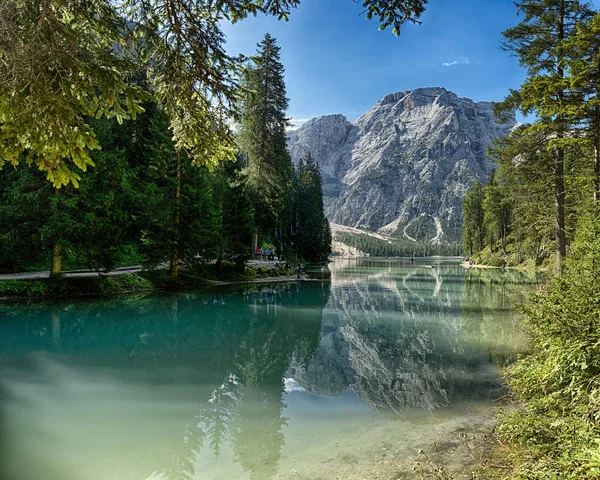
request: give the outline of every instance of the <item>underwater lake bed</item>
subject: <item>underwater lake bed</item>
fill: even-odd
[[[322,479],[390,479],[427,477],[439,464],[458,478],[471,478],[486,435],[490,430],[501,393],[500,368],[526,349],[520,316],[512,307],[536,287],[536,275],[513,271],[464,269],[453,259],[371,259],[336,259],[328,265],[328,280],[272,285],[236,286],[211,290],[110,300],[0,305],[0,479],[13,480]]]

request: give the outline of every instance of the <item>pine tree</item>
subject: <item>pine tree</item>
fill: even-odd
[[[296,252],[300,257],[312,262],[325,261],[331,252],[331,234],[328,222],[324,214],[323,207],[322,179],[318,164],[314,161],[309,153],[305,159],[300,159],[295,175],[294,200],[294,244]]]
[[[138,166],[136,184],[140,187],[136,194],[136,207],[140,213],[139,227],[142,233],[142,246],[149,265],[155,266],[167,260],[169,264],[169,273],[172,280],[179,279],[179,266],[182,261],[187,266],[217,258],[219,244],[217,236],[221,225],[221,212],[213,200],[211,181],[207,167],[197,167],[191,164],[183,151],[176,150],[172,137],[167,114],[159,106],[152,110],[151,120],[146,124],[148,131],[144,133],[150,140],[149,150],[152,154]]]
[[[323,232],[321,242],[321,261],[326,261],[332,253],[332,241],[333,239],[330,224],[326,216],[324,220]]]
[[[286,130],[287,124],[286,111],[288,104],[284,80],[284,68],[280,60],[280,47],[277,46],[275,38],[268,34],[258,46],[257,56],[253,58],[252,64],[247,66],[245,82],[246,94],[242,104],[242,119],[239,141],[248,163],[248,184],[254,199],[255,220],[257,232],[279,243],[284,229],[289,224],[293,167],[286,143]]]
[[[219,236],[220,240],[220,250],[217,262],[217,270],[220,270],[222,260],[228,260],[234,262],[238,271],[243,271],[245,267],[245,262],[253,256],[251,246],[254,227],[254,220],[252,202],[247,184],[247,175],[243,170],[243,157],[239,154],[236,162],[229,162],[218,168],[214,175],[214,184],[215,200],[220,203],[222,214],[222,224]]]
[[[484,213],[484,227],[488,235],[490,249],[493,254],[495,245],[498,240],[502,240],[502,250],[506,254],[506,241],[510,223],[511,203],[506,193],[506,188],[498,182],[495,169],[491,169],[488,180],[483,188],[483,197],[482,206]]]
[[[0,131],[0,168],[5,161],[17,166],[23,154],[47,174],[47,178],[58,188],[71,183],[76,185],[83,172],[93,164],[89,151],[100,147],[92,129],[84,117],[115,117],[121,122],[142,112],[141,104],[149,99],[148,92],[128,82],[130,73],[150,67],[153,92],[168,112],[178,148],[186,150],[196,164],[213,164],[223,158],[233,159],[235,152],[230,121],[238,85],[235,77],[240,59],[227,54],[220,24],[224,18],[234,22],[261,12],[285,20],[301,0],[236,0],[202,1],[172,0],[111,2],[103,0],[76,2],[69,0],[3,0],[0,5]],[[380,29],[390,27],[397,36],[404,21],[418,23],[428,0],[363,0],[366,17],[379,19]],[[137,57],[122,54],[141,47],[143,54]]]
[[[503,197],[510,205],[510,237],[506,241],[514,245],[512,249],[518,256],[519,262],[525,257],[535,259],[538,263],[555,248],[555,231],[554,226],[555,210],[553,190],[554,180],[552,175],[543,175],[539,173],[552,171],[555,160],[554,153],[546,149],[546,137],[544,132],[532,131],[525,126],[512,132],[510,136],[498,141],[490,153],[498,165],[498,175],[504,191]]]
[[[568,106],[573,99],[573,93],[569,88],[569,79],[565,70],[568,59],[568,52],[564,47],[567,40],[574,34],[577,23],[589,17],[592,12],[579,0],[523,0],[516,3],[518,11],[522,16],[522,20],[518,25],[503,32],[505,40],[503,48],[515,54],[519,59],[519,64],[527,69],[528,76],[519,91],[512,91],[501,107],[506,110],[517,107],[525,114],[534,113],[540,118],[529,129],[544,132],[547,140],[547,148],[554,153],[554,162],[553,171],[542,173],[554,177],[556,255],[557,271],[560,272],[562,261],[566,254],[565,201],[565,151],[569,146],[570,139],[567,134],[572,120]]]
[[[485,233],[484,224],[483,199],[483,190],[480,183],[477,179],[467,192],[463,202],[463,249],[471,257],[474,252],[483,250]]]
[[[117,265],[124,252],[130,230],[131,220],[127,210],[127,192],[130,187],[126,154],[118,143],[116,120],[90,120],[104,149],[91,154],[96,167],[81,178],[78,189],[70,185],[59,190],[46,180],[43,173],[33,166],[27,166],[20,169],[11,169],[0,188],[0,254],[0,262],[7,269],[47,268],[48,263],[52,275],[60,275],[64,258],[97,270],[110,270]]]
[[[570,87],[580,95],[583,101],[572,104],[572,110],[575,117],[583,127],[586,133],[583,137],[584,142],[591,144],[594,153],[592,181],[593,189],[593,197],[595,202],[600,201],[600,12],[593,17],[578,24],[576,33],[566,43],[566,50],[569,54],[567,64],[570,75]]]

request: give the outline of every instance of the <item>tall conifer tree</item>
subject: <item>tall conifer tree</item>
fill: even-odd
[[[570,75],[570,87],[581,95],[582,101],[574,104],[573,109],[575,116],[581,123],[586,134],[582,138],[585,143],[591,143],[594,152],[593,171],[593,197],[595,202],[600,201],[600,12],[586,22],[579,22],[576,33],[567,43],[567,50],[570,54],[568,60],[568,68]]]
[[[519,91],[512,91],[500,108],[505,110],[516,107],[526,114],[535,113],[539,120],[529,128],[533,131],[543,131],[547,139],[547,148],[554,153],[553,172],[541,172],[554,177],[556,254],[557,269],[560,273],[562,261],[566,254],[565,201],[565,151],[571,140],[567,134],[571,121],[569,105],[573,100],[566,69],[568,58],[568,51],[564,48],[566,42],[574,33],[578,22],[589,17],[591,12],[586,3],[579,0],[523,0],[516,3],[518,11],[522,16],[522,21],[517,25],[502,32],[505,39],[503,48],[515,54],[519,59],[520,64],[527,69],[528,76]]]
[[[280,239],[284,228],[289,224],[293,167],[286,143],[286,128],[288,124],[286,113],[288,103],[284,79],[284,68],[280,60],[280,50],[275,38],[268,34],[258,46],[258,52],[245,72],[246,93],[242,105],[242,119],[240,135],[240,145],[247,157],[248,167],[248,182],[254,198],[256,232],[269,237],[277,243]]]
[[[484,237],[485,233],[484,224],[483,197],[483,190],[480,183],[477,179],[467,192],[463,202],[463,217],[464,221],[463,230],[463,250],[471,256],[475,252],[482,250],[484,245]]]
[[[328,222],[324,214],[323,207],[322,179],[318,164],[314,162],[309,152],[306,158],[299,161],[295,176],[294,221],[295,232],[294,243],[297,254],[306,260],[315,262],[325,261],[331,252],[331,234]]]
[[[150,142],[150,155],[138,169],[136,182],[139,188],[135,193],[140,220],[139,227],[142,232],[143,252],[146,256],[148,264],[157,265],[167,260],[169,264],[169,273],[172,280],[178,280],[180,261],[188,265],[201,261],[216,258],[219,245],[217,236],[221,225],[221,212],[213,199],[211,182],[206,167],[193,166],[183,151],[177,151],[174,144],[167,114],[156,104],[147,115],[151,115],[150,121],[145,124]]]

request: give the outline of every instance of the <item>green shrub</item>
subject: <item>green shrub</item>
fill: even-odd
[[[506,379],[515,397],[523,406],[517,411],[506,416],[498,427],[500,436],[518,447],[519,457],[516,470],[510,478],[600,478],[600,254],[600,217],[596,214],[589,214],[583,218],[561,276],[554,278],[543,291],[533,296],[526,305],[519,307],[525,315],[532,342],[532,353],[516,362],[506,373]]]
[[[49,288],[47,282],[43,281],[13,280],[6,280],[4,281],[0,281],[0,297],[38,297],[47,295]]]

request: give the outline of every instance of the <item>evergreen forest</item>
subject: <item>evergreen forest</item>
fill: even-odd
[[[155,99],[144,102],[135,118],[124,122],[115,116],[84,119],[92,129],[99,148],[90,150],[90,168],[70,167],[72,181],[65,185],[49,182],[50,174],[21,154],[14,165],[6,165],[0,178],[0,273],[50,269],[55,276],[65,269],[87,268],[106,272],[120,266],[141,264],[150,269],[168,270],[169,280],[178,280],[180,267],[200,272],[208,266],[215,266],[217,276],[225,266],[241,273],[256,248],[267,248],[290,261],[320,262],[326,260],[331,250],[329,227],[323,212],[321,179],[318,165],[309,157],[295,168],[286,149],[287,103],[283,66],[279,60],[279,49],[274,38],[267,34],[255,57],[245,63],[239,90],[240,129],[235,141],[240,145],[233,158],[214,165],[196,163],[188,148],[178,148],[167,109]],[[149,88],[141,73],[131,79],[136,88]]]

